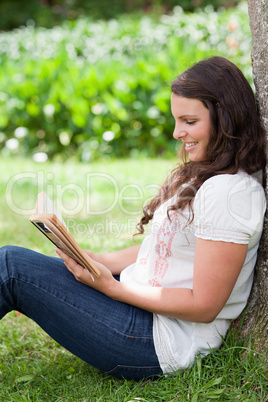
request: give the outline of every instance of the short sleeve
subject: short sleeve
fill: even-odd
[[[199,238],[205,239],[247,244],[253,239],[259,241],[262,231],[264,215],[266,207],[264,191],[262,187],[255,179],[248,175],[243,173],[232,175],[227,174],[215,176],[205,181],[196,194],[193,207],[194,213],[194,228],[195,236]]]

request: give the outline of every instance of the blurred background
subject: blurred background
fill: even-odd
[[[155,157],[160,155],[166,158],[174,157],[174,143],[172,139],[173,121],[170,111],[170,83],[177,75],[196,61],[214,55],[221,55],[227,57],[241,68],[252,86],[251,58],[251,36],[246,2],[237,0],[83,0],[0,0],[0,151],[3,156],[19,155],[31,158],[36,162],[71,160],[90,162],[102,158],[107,159],[143,156]]]
[[[74,20],[82,16],[100,19],[105,19],[114,18],[121,14],[138,12],[145,13],[169,13],[174,7],[179,5],[185,11],[193,12],[198,8],[203,8],[210,4],[215,9],[222,7],[228,8],[236,6],[240,0],[144,0],[67,0],[1,0],[0,9],[1,18],[0,25],[0,29],[9,30],[25,24],[31,19],[39,26],[50,28],[58,24],[67,19]]]

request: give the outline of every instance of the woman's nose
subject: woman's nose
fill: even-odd
[[[179,139],[183,138],[186,134],[187,133],[183,130],[181,130],[179,126],[175,126],[174,133],[173,131],[173,136],[175,139]]]

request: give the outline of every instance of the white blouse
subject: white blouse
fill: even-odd
[[[197,323],[167,317],[154,313],[153,332],[156,351],[163,372],[167,373],[188,367],[194,362],[196,355],[206,355],[214,348],[218,348],[222,342],[221,337],[225,336],[231,320],[239,316],[246,304],[252,285],[254,268],[263,225],[263,220],[266,207],[264,191],[262,187],[255,179],[243,172],[232,175],[227,174],[214,176],[206,181],[197,192],[193,203],[194,219],[192,223],[187,225],[190,211],[170,211],[170,221],[167,215],[167,208],[174,203],[175,196],[160,206],[155,212],[150,229],[143,242],[138,255],[137,261],[122,271],[120,281],[127,283],[134,283],[144,286],[148,286],[168,288],[193,288],[193,273],[195,249],[195,237],[206,239],[244,244],[248,244],[248,252],[242,269],[232,292],[226,304],[212,323]]]

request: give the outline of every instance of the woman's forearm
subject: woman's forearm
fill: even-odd
[[[107,267],[112,273],[116,275],[121,273],[123,269],[135,262],[137,260],[137,256],[140,249],[141,245],[136,245],[131,247],[113,252],[96,254],[97,261],[101,263]]]
[[[166,288],[141,286],[134,284],[117,282],[105,293],[112,298],[118,301],[124,302],[154,313],[164,315],[172,318],[176,318],[189,321],[200,322],[210,322],[215,318],[212,311],[210,309],[206,309],[203,303],[199,303],[195,298],[192,289],[182,288]]]

